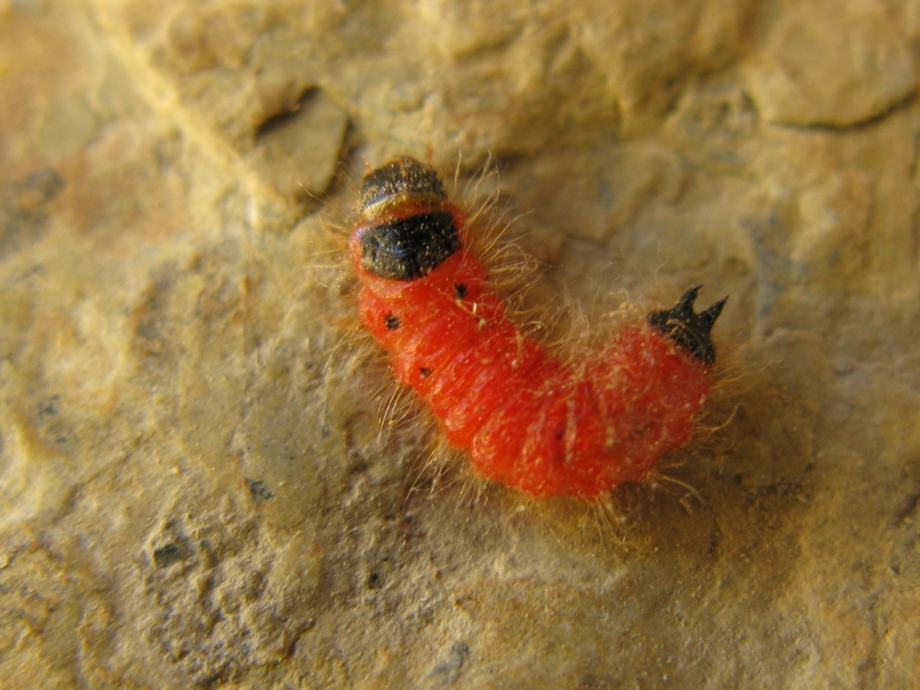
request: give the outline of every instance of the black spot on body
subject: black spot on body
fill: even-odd
[[[468,289],[466,285],[462,284],[456,284],[454,287],[455,294],[455,298],[459,300],[464,299],[468,293]]]
[[[462,247],[459,234],[450,212],[431,212],[418,214],[368,227],[361,235],[362,267],[378,277],[407,281],[426,276]]]
[[[420,374],[423,379],[428,377],[432,372],[431,369],[425,367],[421,367],[423,368],[420,368]]]
[[[394,330],[398,329],[401,325],[401,321],[399,317],[393,314],[387,314],[385,318],[385,325],[388,330]]]

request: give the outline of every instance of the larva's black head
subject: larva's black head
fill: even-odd
[[[412,158],[401,156],[366,174],[363,183],[361,213],[364,219],[373,223],[361,228],[358,238],[358,248],[362,268],[379,277],[401,280],[413,280],[427,275],[462,246],[453,212],[446,204],[447,198],[442,181],[434,169]]]
[[[715,360],[715,347],[710,336],[711,328],[720,314],[727,299],[727,296],[711,305],[705,310],[697,314],[693,310],[693,305],[702,286],[698,285],[689,289],[685,292],[676,306],[671,309],[652,312],[647,319],[651,324],[698,359],[707,364],[713,364]]]
[[[428,204],[435,206],[445,202],[447,198],[442,181],[434,169],[410,157],[400,157],[393,160],[367,174],[363,181],[361,207],[361,212],[364,217],[370,219],[379,217],[383,211],[408,201],[419,205]]]
[[[426,275],[461,248],[461,240],[451,212],[444,211],[421,213],[367,227],[361,232],[360,239],[361,264],[364,269],[380,277],[398,280],[413,280]]]

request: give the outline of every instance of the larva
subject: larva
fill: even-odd
[[[359,311],[364,326],[388,353],[398,381],[414,389],[440,421],[449,444],[467,452],[477,473],[537,497],[568,496],[592,502],[602,500],[618,483],[643,481],[654,471],[662,455],[688,442],[695,416],[708,396],[715,349],[709,333],[727,298],[696,314],[692,308],[700,286],[687,290],[673,309],[652,312],[644,324],[623,328],[612,342],[576,362],[553,358],[537,340],[524,335],[507,317],[505,305],[488,280],[483,266],[470,248],[466,215],[449,201],[437,172],[413,158],[397,158],[364,176],[359,221],[348,244],[360,280]]]

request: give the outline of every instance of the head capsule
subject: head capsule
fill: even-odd
[[[436,171],[431,167],[409,157],[398,157],[365,175],[362,188],[360,211],[363,218],[367,220],[376,220],[392,214],[401,208],[414,209],[435,209],[447,202],[447,196],[442,182]]]
[[[461,248],[461,240],[453,207],[448,202],[442,181],[434,169],[412,158],[402,157],[394,159],[364,176],[360,209],[363,221],[351,239],[352,250],[360,266],[366,271],[379,277],[404,281],[414,280],[426,276]]]

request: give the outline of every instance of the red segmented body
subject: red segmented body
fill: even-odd
[[[469,248],[465,216],[448,201],[433,170],[405,157],[394,161],[366,176],[363,221],[354,231],[349,245],[361,283],[359,305],[362,323],[389,354],[398,380],[414,389],[441,421],[449,444],[466,451],[479,474],[520,489],[536,497],[570,496],[589,501],[602,500],[618,483],[642,481],[654,471],[662,454],[687,443],[695,416],[708,395],[710,366],[715,354],[707,335],[725,300],[696,315],[691,311],[696,287],[671,311],[654,313],[648,323],[623,329],[612,343],[580,361],[566,362],[549,355],[539,342],[523,335],[507,317],[504,303],[490,285],[482,265]],[[438,237],[426,247],[431,229]]]

